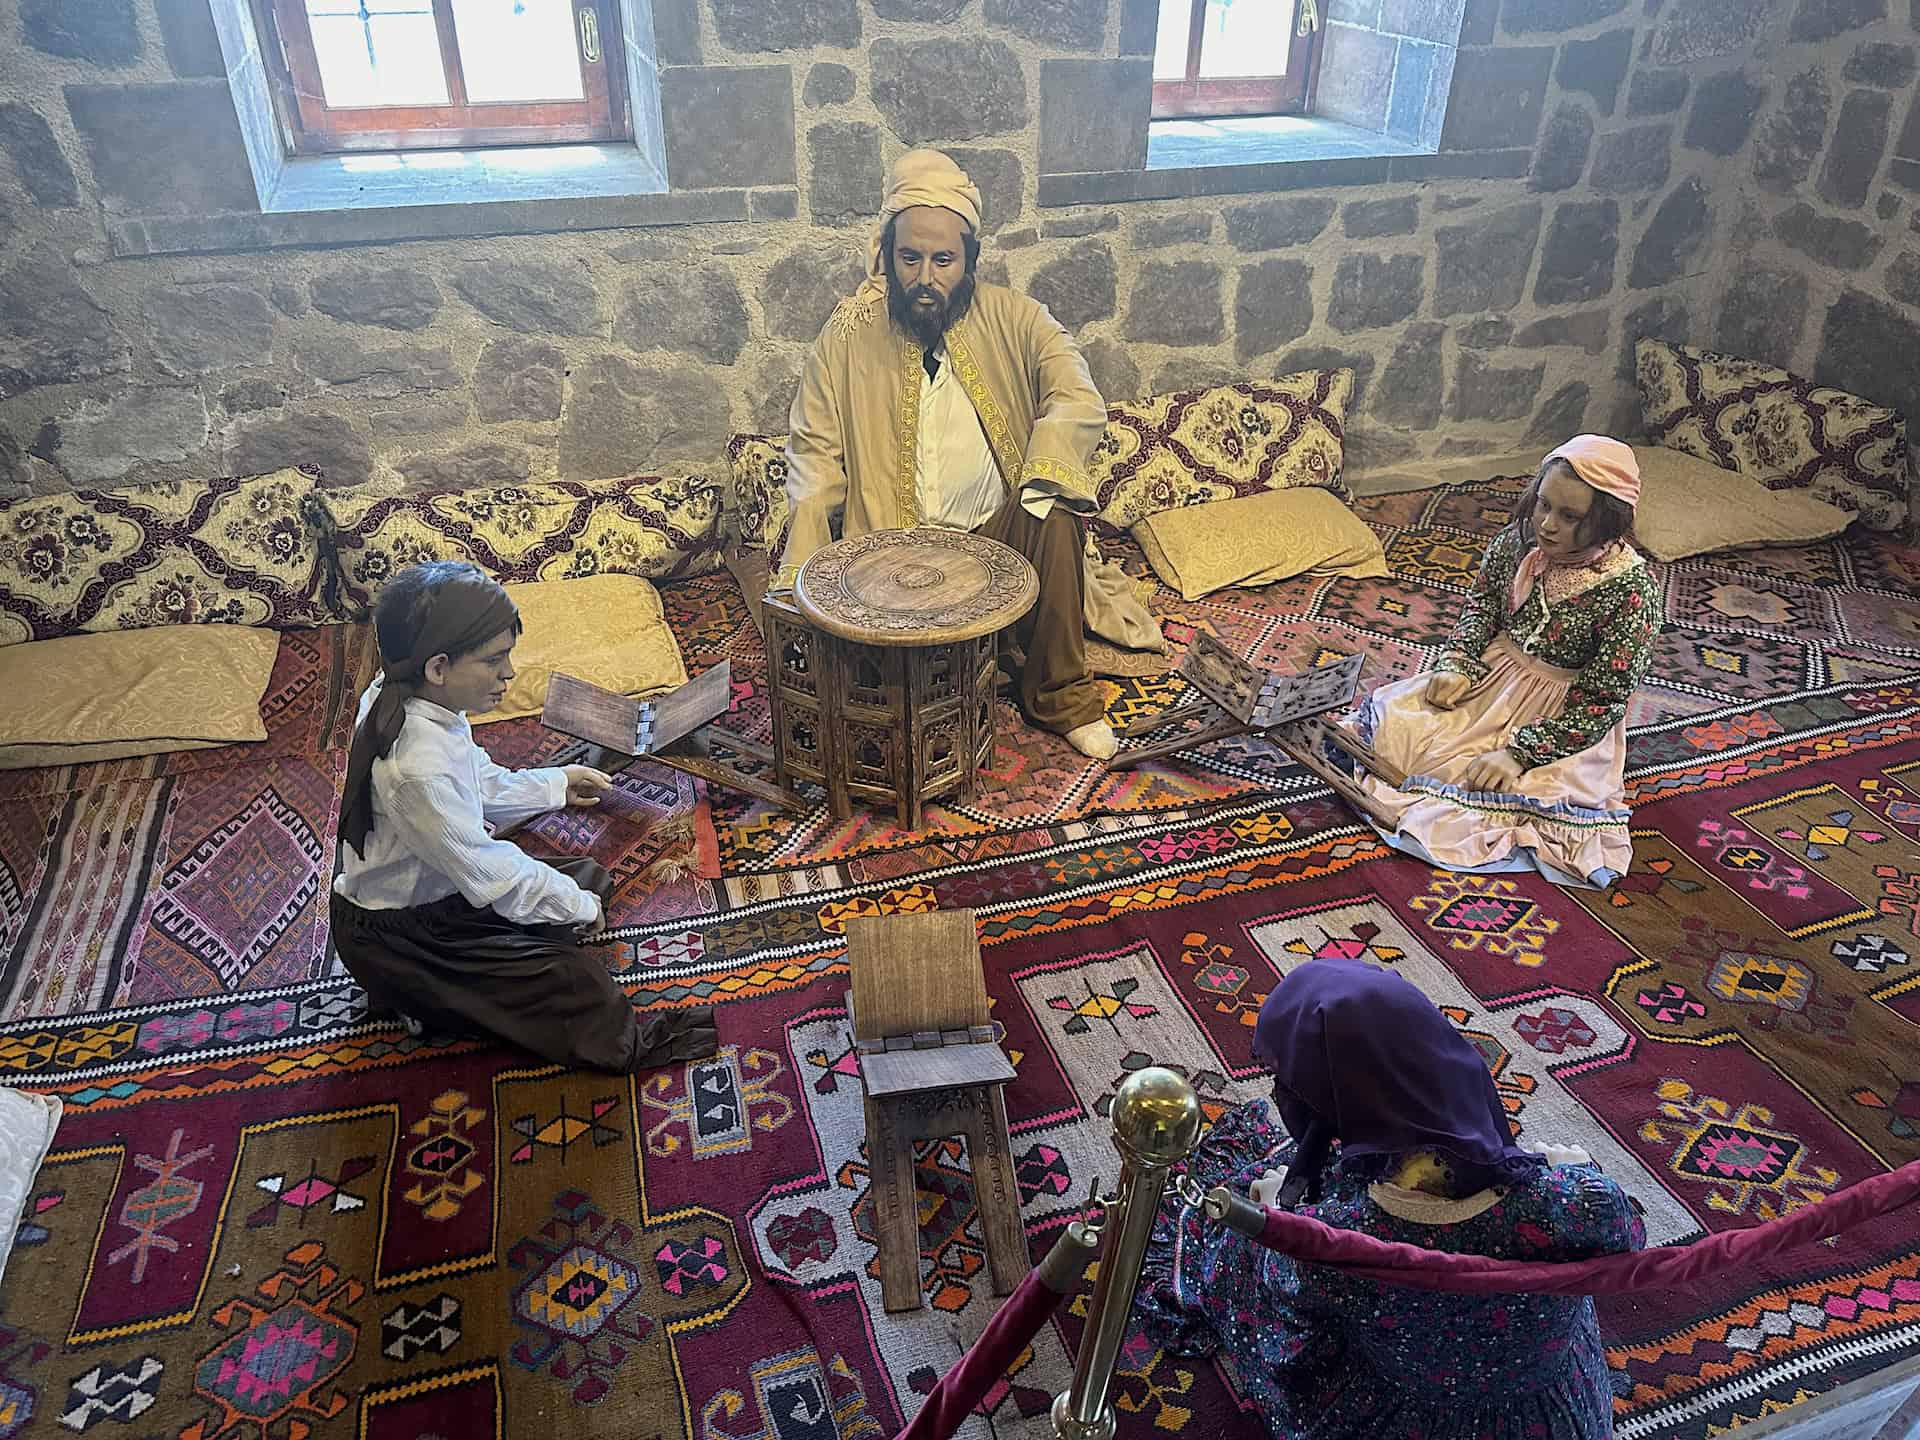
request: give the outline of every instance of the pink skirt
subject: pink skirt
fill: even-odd
[[[1461,779],[1472,759],[1504,746],[1518,729],[1560,712],[1576,675],[1531,657],[1501,633],[1483,657],[1490,671],[1451,712],[1425,703],[1426,675],[1377,689],[1347,722],[1382,757],[1407,771],[1405,788],[1394,788],[1368,774],[1360,784],[1396,821],[1382,836],[1398,848],[1450,870],[1489,872],[1535,869],[1560,884],[1604,889],[1628,870],[1631,861],[1630,814],[1624,795],[1625,719],[1587,750],[1521,774],[1516,793],[1488,793],[1463,789]]]

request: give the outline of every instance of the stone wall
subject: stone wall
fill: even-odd
[[[1629,347],[1639,332],[1703,339],[1770,309],[1719,297],[1725,257],[1744,245],[1804,292],[1806,323],[1780,324],[1778,348],[1802,359],[1833,331],[1840,360],[1864,365],[1896,313],[1884,297],[1920,291],[1920,260],[1895,245],[1904,201],[1857,171],[1849,137],[1899,124],[1892,86],[1912,88],[1905,0],[1895,37],[1876,0],[1383,0],[1372,23],[1395,34],[1427,34],[1464,8],[1440,155],[1394,167],[1292,166],[1273,193],[1060,208],[1038,206],[1041,165],[1138,128],[1097,82],[1136,73],[1153,36],[1153,0],[654,0],[670,161],[675,185],[751,184],[754,221],[391,244],[301,249],[114,259],[108,228],[139,203],[190,216],[244,210],[255,202],[233,179],[235,130],[205,0],[0,0],[0,487],[43,489],[318,463],[332,483],[459,484],[714,466],[732,430],[779,427],[807,341],[858,274],[886,163],[910,142],[951,147],[986,191],[985,273],[1038,295],[1078,334],[1109,397],[1321,364],[1353,364],[1364,387],[1352,427],[1356,463],[1500,451],[1592,427],[1632,428]],[[1872,229],[1874,253],[1852,270],[1814,270],[1801,251],[1851,241],[1855,225]],[[762,111],[784,94],[792,107],[792,155]],[[1756,212],[1788,238],[1755,240]]]

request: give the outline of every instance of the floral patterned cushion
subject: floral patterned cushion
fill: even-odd
[[[789,516],[789,503],[785,487],[787,478],[786,435],[766,435],[747,433],[733,436],[727,449],[734,485],[737,532],[745,548],[779,554]]]
[[[696,575],[719,569],[720,486],[702,476],[674,478],[639,477],[593,482],[554,481],[496,488],[396,494],[365,486],[318,491],[333,562],[335,603],[346,618],[365,618],[388,578],[407,565],[433,559],[470,559],[504,584],[621,573],[655,580]]]
[[[1321,488],[1350,499],[1341,477],[1345,416],[1355,380],[1351,369],[1299,372],[1266,381],[1160,395],[1109,407],[1106,433],[1092,455],[1089,470],[1100,506],[1095,520],[1115,533],[1125,531],[1153,514],[1190,505],[1295,487]]]
[[[314,479],[303,471],[288,469],[264,475],[33,497],[0,505],[0,645],[74,634],[190,623],[226,623],[283,628],[331,623],[325,598],[326,566],[313,524]]]
[[[1906,420],[1897,412],[1836,389],[1819,386],[1776,367],[1651,339],[1639,339],[1635,351],[1644,426],[1655,443],[1750,477],[1772,489],[1806,490],[1816,499],[1856,514],[1864,528],[1885,532],[1905,526],[1908,509]]]

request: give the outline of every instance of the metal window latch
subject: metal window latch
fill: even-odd
[[[1306,37],[1320,28],[1321,22],[1319,17],[1317,0],[1299,0],[1297,34],[1302,37]]]
[[[587,64],[598,64],[601,58],[599,26],[597,10],[589,7],[578,10],[582,56]]]

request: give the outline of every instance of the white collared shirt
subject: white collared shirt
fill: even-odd
[[[390,752],[372,766],[372,819],[364,857],[342,841],[335,893],[366,910],[388,910],[423,906],[455,894],[517,923],[595,924],[600,918],[600,901],[559,871],[491,833],[565,806],[567,783],[563,769],[510,770],[495,764],[475,742],[466,716],[418,697],[406,701],[407,718]],[[382,685],[377,677],[360,701],[357,723],[363,722]]]
[[[916,500],[922,525],[970,531],[987,522],[1001,508],[1006,492],[978,415],[942,344],[936,352],[940,360],[936,379],[928,380],[922,367],[915,471]]]

